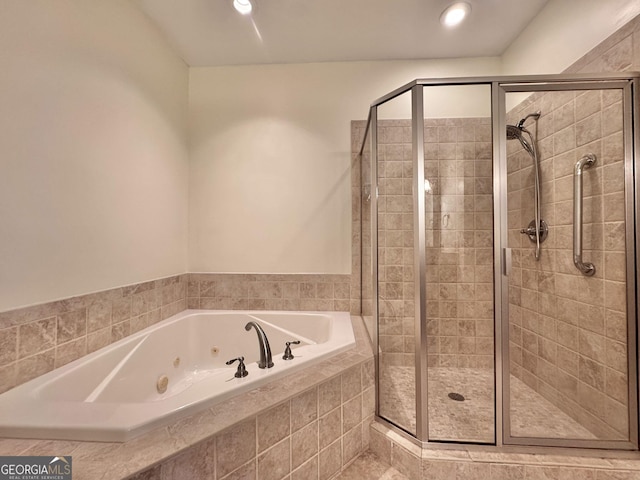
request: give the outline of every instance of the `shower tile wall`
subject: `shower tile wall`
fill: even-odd
[[[457,118],[453,119],[425,119],[425,176],[431,185],[431,191],[425,193],[426,219],[427,307],[428,366],[453,367],[493,368],[493,203],[492,154],[490,118]]]
[[[414,252],[412,180],[413,176],[411,134],[411,122],[407,120],[378,120],[378,129],[378,269],[379,349],[384,357],[380,360],[386,366],[412,366],[415,360],[414,319]]]
[[[425,195],[426,216],[427,304],[428,359],[430,366],[493,368],[493,337],[492,158],[490,118],[459,118],[455,119],[425,119],[425,176],[431,185],[431,192]],[[413,176],[410,120],[380,120],[379,125],[378,169],[379,183],[378,201],[379,211],[379,337],[385,365],[413,366],[415,361],[413,216],[412,181]]]
[[[372,338],[373,338],[372,308],[373,291],[372,287],[371,226],[371,179],[370,138],[365,139],[366,127],[366,121],[351,121],[351,133],[352,175],[351,179],[352,193],[352,315],[356,311],[362,315]],[[358,155],[364,139],[365,140],[362,158]]]
[[[627,382],[624,190],[621,92],[599,90],[586,92],[548,92],[534,95],[508,114],[509,123],[514,123],[529,113],[540,110],[538,145],[540,149],[542,216],[550,226],[549,237],[542,245],[540,262],[534,261],[534,243],[518,232],[533,219],[533,161],[516,140],[508,141],[508,201],[509,245],[513,247],[513,269],[509,279],[511,373],[602,439],[624,439],[628,437]],[[584,260],[596,264],[596,275],[586,278],[573,266],[573,171],[576,163],[586,152],[597,155],[596,165],[584,171]]]

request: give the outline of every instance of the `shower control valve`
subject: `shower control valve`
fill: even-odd
[[[237,361],[239,362],[237,370],[235,374],[234,375],[235,378],[242,378],[247,376],[248,375],[248,371],[246,369],[244,362],[244,358],[245,357],[241,356],[230,360],[226,362],[226,365],[230,365]]]
[[[301,343],[299,340],[295,340],[297,341],[286,342],[286,346],[284,354],[282,358],[285,360],[292,360],[294,357],[291,350],[291,346],[292,344],[297,345]]]
[[[528,236],[531,242],[536,242],[536,223],[534,219],[528,224],[527,228],[521,228],[520,233]],[[548,235],[549,230],[548,225],[544,220],[540,220],[539,234],[539,238],[541,243],[545,241]]]

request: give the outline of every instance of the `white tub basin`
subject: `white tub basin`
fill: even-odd
[[[355,343],[349,314],[342,312],[254,312],[188,310],[0,395],[0,437],[105,441],[125,441],[150,430],[202,410],[242,392],[252,389],[352,347]],[[247,321],[254,321],[263,327],[271,346],[274,368],[258,369],[259,345],[255,330],[245,331]],[[237,364],[226,366],[225,361],[244,355],[249,375],[244,378],[234,378]],[[300,345],[293,346],[294,360],[282,360],[285,342],[300,339]],[[168,381],[166,391],[159,393],[158,382],[164,376]]]

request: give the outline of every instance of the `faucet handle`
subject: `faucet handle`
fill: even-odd
[[[294,341],[286,342],[286,346],[284,354],[282,358],[285,360],[292,360],[294,357],[291,350],[291,346],[289,346],[293,344],[296,345],[301,343],[301,341],[297,340]]]
[[[248,375],[248,371],[246,369],[244,362],[244,358],[245,357],[241,356],[230,360],[226,362],[226,365],[230,365],[237,361],[239,362],[237,370],[235,374],[234,375],[235,378],[242,378],[247,376]]]

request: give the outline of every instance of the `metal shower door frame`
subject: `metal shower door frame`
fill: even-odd
[[[379,388],[376,389],[376,419],[419,445],[445,446],[451,442],[429,441],[428,424],[427,343],[426,322],[426,287],[424,184],[424,119],[423,88],[429,86],[487,85],[491,87],[493,159],[494,255],[495,399],[495,446],[512,445],[532,448],[555,447],[630,450],[638,450],[638,362],[637,333],[638,313],[635,300],[640,296],[640,279],[636,265],[636,251],[640,251],[640,235],[636,230],[636,212],[640,212],[640,175],[635,174],[640,161],[640,74],[601,73],[587,76],[576,74],[428,79],[417,79],[375,100],[370,107],[371,177],[371,228],[373,308],[372,312],[376,327],[374,346],[377,382],[379,386],[378,304],[377,177],[378,154],[377,143],[377,107],[411,90],[412,95],[412,158],[414,175],[413,184],[414,228],[415,304],[416,432],[414,436],[379,414]],[[510,263],[507,235],[506,103],[505,96],[506,92],[523,92],[577,90],[600,90],[604,88],[615,88],[623,90],[625,190],[625,207],[627,290],[629,407],[630,441],[611,441],[516,437],[510,435],[509,386],[509,323],[508,278],[505,274]],[[632,125],[635,118],[639,125]]]
[[[495,225],[494,249],[496,298],[496,334],[500,324],[500,336],[496,335],[496,343],[500,338],[500,347],[496,349],[496,361],[500,366],[502,381],[502,428],[496,431],[503,445],[544,446],[601,449],[638,450],[638,377],[637,326],[638,320],[636,306],[639,285],[636,268],[636,253],[640,237],[637,233],[635,220],[638,203],[636,170],[638,161],[638,127],[634,129],[633,120],[640,113],[638,98],[639,77],[632,75],[607,75],[598,76],[549,76],[543,79],[533,79],[521,81],[495,81],[492,88],[494,144],[494,191]],[[507,237],[507,167],[506,144],[501,133],[506,131],[506,93],[527,93],[542,92],[604,90],[620,90],[623,96],[624,181],[625,185],[625,238],[627,305],[628,409],[629,437],[627,441],[609,440],[567,439],[544,437],[515,437],[511,435],[510,388],[508,271],[510,267],[510,250]],[[497,313],[497,305],[501,305],[501,313]]]

